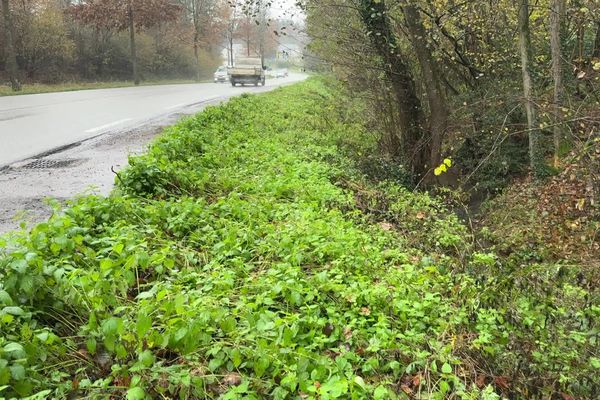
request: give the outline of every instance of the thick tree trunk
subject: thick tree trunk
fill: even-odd
[[[439,72],[426,38],[426,32],[421,19],[419,12],[411,2],[404,1],[404,14],[410,37],[419,63],[422,76],[426,91],[430,112],[429,120],[430,136],[430,147],[429,170],[430,172],[441,163],[441,151],[443,138],[447,129],[448,117],[448,109],[441,79],[441,75]],[[430,178],[434,176],[430,173]]]
[[[554,166],[559,167],[560,147],[564,137],[564,128],[562,114],[562,105],[564,92],[563,77],[563,61],[562,46],[566,5],[564,0],[552,0],[550,14],[550,35],[552,59],[552,72],[554,83],[554,102],[553,106],[554,122],[554,129],[553,133],[554,139]]]
[[[138,68],[135,32],[134,14],[131,2],[131,0],[128,5],[128,11],[130,42],[131,61],[132,65],[133,81],[136,86],[140,84]]]
[[[533,83],[531,73],[531,66],[532,52],[529,23],[529,0],[520,0],[519,9],[519,43],[521,59],[525,111],[527,115],[527,120],[529,135],[529,144],[530,164],[533,174],[537,177],[543,176],[545,172],[544,157],[541,140],[541,132],[537,126],[536,113],[533,97]]]
[[[14,42],[13,28],[11,14],[9,4],[9,0],[2,0],[2,8],[4,20],[4,31],[6,42],[6,68],[13,91],[21,91],[21,84],[18,78],[18,67]]]
[[[377,54],[381,59],[386,80],[391,86],[397,106],[399,131],[401,135],[402,149],[392,149],[392,155],[402,155],[409,170],[417,180],[427,171],[427,162],[429,158],[428,141],[423,139],[423,117],[421,103],[416,93],[415,83],[408,65],[404,61],[391,28],[384,0],[361,0],[359,4],[361,17],[363,23]]]

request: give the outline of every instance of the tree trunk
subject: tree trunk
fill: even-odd
[[[404,61],[395,37],[391,28],[384,0],[361,0],[359,4],[362,21],[377,54],[381,59],[386,81],[390,84],[395,97],[398,114],[398,123],[401,136],[402,148],[393,150],[392,156],[402,155],[409,171],[417,181],[427,171],[428,148],[428,141],[423,138],[422,123],[423,119],[421,103],[416,93],[415,83],[408,65]]]
[[[229,66],[232,67],[233,67],[234,63],[234,55],[233,50],[234,52],[233,45],[233,37],[232,34],[229,38],[229,53],[230,61]]]
[[[433,180],[433,176],[430,172],[441,163],[441,150],[443,138],[447,129],[448,115],[449,114],[444,91],[442,87],[441,77],[426,38],[426,32],[421,19],[421,15],[414,5],[404,0],[404,14],[411,41],[417,57],[426,91],[430,112],[429,120],[430,136],[429,178]]]
[[[554,141],[554,168],[559,166],[560,147],[564,136],[564,128],[562,114],[562,104],[564,92],[563,77],[563,63],[562,44],[564,36],[564,29],[565,11],[566,7],[565,0],[552,0],[550,15],[550,35],[552,59],[552,72],[554,83],[554,105],[553,103],[554,125],[553,133]]]
[[[140,80],[138,70],[137,53],[136,48],[134,14],[131,2],[130,0],[128,4],[128,11],[130,42],[130,46],[132,67],[133,79],[136,86],[140,84]]]
[[[193,42],[194,57],[196,65],[196,81],[199,82],[201,77],[200,67],[199,46],[198,41],[199,43],[199,35],[198,28],[196,25],[195,28]]]
[[[593,52],[592,57],[596,58],[600,58],[600,21],[596,22],[596,33]]]
[[[250,52],[251,54],[250,48],[250,44],[251,42],[249,29],[248,27],[246,39],[247,55],[248,59],[250,56]]]
[[[21,91],[21,84],[18,78],[18,67],[14,42],[13,30],[11,14],[9,4],[9,0],[2,0],[2,8],[4,19],[4,31],[6,42],[6,68],[13,91]]]
[[[541,140],[541,133],[537,126],[536,113],[533,97],[533,83],[531,75],[531,64],[532,52],[529,23],[529,0],[521,0],[519,6],[519,43],[521,59],[525,111],[527,115],[527,122],[529,134],[529,143],[530,165],[534,176],[539,178],[544,175],[545,170],[544,161],[544,157]]]
[[[583,18],[579,18],[578,22],[576,47],[576,58],[575,63],[577,67],[582,68],[584,61],[584,54],[585,32],[585,21]]]

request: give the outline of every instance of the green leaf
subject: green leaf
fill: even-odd
[[[236,322],[235,318],[231,317],[227,317],[222,320],[220,324],[221,328],[225,333],[229,333],[235,330],[236,326]]]
[[[112,317],[107,320],[104,321],[102,325],[102,331],[105,335],[109,336],[110,335],[116,335],[118,334],[120,330],[120,326],[122,325],[122,321],[120,318]]]
[[[146,394],[143,388],[139,387],[135,387],[128,390],[126,395],[126,399],[129,400],[141,400],[145,399],[146,395]]]
[[[104,272],[109,270],[112,269],[113,265],[113,261],[110,259],[104,259],[100,261],[100,270]]]
[[[236,367],[236,368],[240,366],[242,362],[242,354],[240,350],[236,348],[231,351],[231,359],[233,363],[234,367]]]
[[[87,349],[90,354],[95,355],[96,353],[97,347],[97,343],[95,339],[90,337],[90,338],[87,339],[86,344]]]
[[[211,359],[208,365],[208,369],[212,372],[216,371],[222,364],[223,363],[221,359],[216,358],[212,358],[214,359]]]
[[[9,314],[15,316],[20,316],[24,314],[25,313],[23,309],[20,307],[14,306],[10,306],[8,307],[4,307],[1,312],[3,314]]]
[[[152,320],[150,316],[143,314],[138,316],[138,319],[136,323],[136,333],[139,339],[143,338],[150,329],[152,326]]]
[[[10,368],[12,378],[17,381],[25,379],[26,375],[25,369],[22,365],[18,364],[14,365],[13,364]]]
[[[25,352],[23,346],[20,344],[15,342],[11,342],[4,346],[3,350],[7,353],[15,353],[24,354]]]
[[[150,298],[154,296],[154,293],[151,291],[145,291],[140,293],[136,296],[137,301],[138,300],[140,300]]]
[[[264,356],[262,356],[256,360],[254,364],[254,368],[255,374],[259,377],[261,377],[267,369],[269,367],[270,363],[268,358]]]
[[[453,370],[450,364],[446,363],[444,363],[441,369],[441,372],[445,374],[450,374],[454,371]]]
[[[373,395],[373,399],[376,400],[385,400],[389,399],[388,392],[388,391],[385,386],[378,386],[374,391]]]
[[[12,305],[13,303],[11,296],[5,291],[4,290],[0,290],[0,304],[3,305]]]
[[[355,376],[353,380],[355,384],[363,389],[366,389],[366,385],[364,380],[363,378],[359,376]]]
[[[155,361],[155,358],[153,353],[149,350],[146,350],[139,354],[138,359],[145,367],[149,367],[153,365]]]
[[[23,273],[27,270],[28,264],[26,260],[22,259],[19,259],[12,261],[10,265],[12,269],[19,273]]]

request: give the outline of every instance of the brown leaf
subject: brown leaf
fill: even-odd
[[[402,383],[401,388],[406,394],[411,395],[413,392],[411,388],[407,385]]]
[[[485,386],[485,382],[486,376],[482,374],[481,374],[477,376],[476,380],[476,384],[479,389],[483,389]]]
[[[422,375],[418,374],[414,376],[413,375],[412,382],[413,387],[417,387],[420,386],[421,380],[421,376]]]
[[[347,341],[351,339],[353,334],[351,328],[349,327],[345,327],[343,331],[344,336]]]
[[[425,213],[421,211],[420,211],[416,214],[416,218],[419,219],[424,219],[425,217]]]
[[[237,386],[241,384],[242,382],[242,378],[240,374],[235,373],[231,373],[226,376],[224,380],[225,385],[230,386]]]
[[[575,398],[565,393],[561,393],[563,392],[560,393],[562,398],[564,399],[562,400],[575,400]]]
[[[508,378],[503,376],[499,376],[494,378],[494,383],[499,387],[504,390],[508,390],[509,389]]]
[[[365,316],[369,316],[371,313],[370,309],[367,307],[362,307],[360,310],[360,314]]]
[[[393,229],[393,225],[387,222],[381,222],[380,225],[381,229],[385,231],[391,231]]]

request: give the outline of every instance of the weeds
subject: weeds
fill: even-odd
[[[207,110],[167,130],[146,155],[133,158],[110,198],[83,197],[30,231],[11,234],[0,242],[4,249],[0,256],[1,289],[0,389],[5,398],[36,397],[231,399],[373,399],[428,398],[497,399],[503,396],[533,399],[557,395],[593,398],[598,392],[597,374],[600,361],[597,351],[599,306],[593,292],[561,278],[554,265],[529,264],[518,268],[496,255],[475,250],[468,232],[435,198],[407,191],[394,182],[372,183],[360,174],[361,168],[338,149],[346,142],[356,147],[366,133],[357,123],[348,123],[336,107],[330,90],[318,80],[259,96],[246,96]],[[373,141],[367,141],[361,151],[368,154]]]

